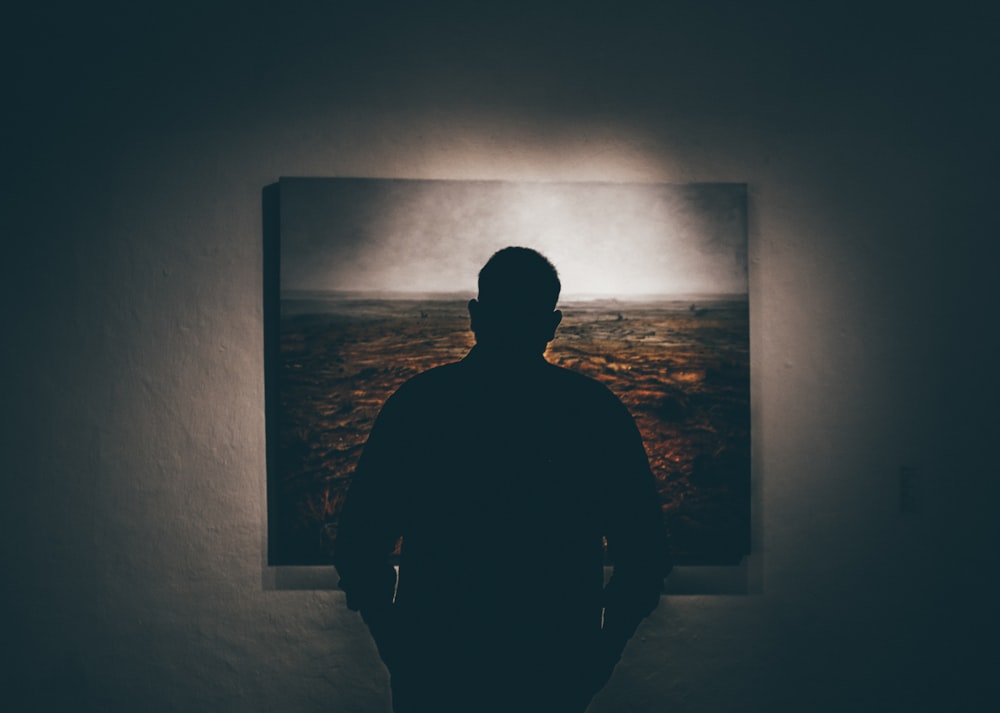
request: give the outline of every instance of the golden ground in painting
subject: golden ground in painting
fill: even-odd
[[[629,301],[601,300],[560,303],[565,318],[546,354],[549,361],[587,374],[607,384],[626,403],[642,433],[660,496],[677,563],[685,564],[731,564],[749,551],[750,436],[748,303],[744,299]],[[406,379],[426,369],[462,358],[473,344],[464,300],[328,299],[324,301],[282,302],[279,373],[280,415],[277,472],[269,473],[271,564],[327,564],[341,504],[361,450],[382,403]]]

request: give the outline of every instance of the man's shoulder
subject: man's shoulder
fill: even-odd
[[[605,392],[610,393],[605,384],[595,378],[576,370],[561,366],[551,362],[546,362],[546,370],[549,378],[560,381],[569,388],[573,388],[594,393],[601,393]]]
[[[435,392],[451,384],[457,383],[462,377],[461,361],[456,361],[433,367],[418,373],[405,380],[396,390],[390,398],[397,400],[403,400],[418,397],[429,392]]]
[[[554,364],[548,363],[549,379],[558,384],[565,393],[584,400],[611,408],[617,408],[622,407],[622,403],[618,396],[602,381],[581,372]]]

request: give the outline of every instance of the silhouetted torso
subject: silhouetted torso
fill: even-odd
[[[593,692],[592,678],[601,676],[602,608],[607,607],[605,625],[627,639],[641,619],[656,606],[665,562],[664,539],[659,505],[639,434],[627,410],[605,387],[588,378],[547,363],[541,356],[514,363],[476,347],[463,361],[426,372],[403,385],[385,405],[367,443],[341,516],[335,558],[350,607],[363,611],[392,675],[395,711],[495,710],[582,711]],[[603,586],[603,540],[606,536],[616,572],[607,590]],[[388,558],[398,537],[403,537],[397,590]]]

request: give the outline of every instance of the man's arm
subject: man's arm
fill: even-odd
[[[346,603],[349,609],[359,611],[378,639],[376,630],[382,628],[389,615],[395,590],[396,574],[389,558],[401,533],[401,495],[399,486],[400,462],[404,450],[405,428],[396,396],[387,401],[374,425],[356,469],[339,519],[334,551],[334,563],[340,576],[340,587],[346,592]]]
[[[608,500],[606,535],[613,573],[604,591],[604,621],[602,629],[602,648],[612,669],[641,621],[655,609],[659,602],[663,580],[671,568],[669,550],[660,501],[640,434],[631,416],[623,405],[618,404],[619,408],[615,426]]]

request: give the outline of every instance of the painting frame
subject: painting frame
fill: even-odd
[[[282,231],[287,232],[296,204],[289,199],[289,191],[306,183],[335,185],[347,182],[369,182],[392,181],[397,185],[407,179],[333,178],[284,178],[266,188],[263,195],[265,238],[264,252],[265,400],[267,451],[267,521],[265,551],[265,562],[268,567],[328,566],[328,551],[318,554],[318,549],[306,556],[290,556],[288,544],[282,544],[282,538],[288,539],[288,507],[282,508],[282,423],[287,420],[287,406],[282,403],[282,329],[287,320],[282,318],[282,266],[289,256],[283,253]],[[702,573],[714,568],[745,571],[745,558],[752,552],[750,478],[749,285],[747,251],[748,229],[746,184],[719,183],[715,184],[612,184],[616,186],[668,186],[696,192],[707,186],[726,187],[741,203],[740,229],[742,233],[745,289],[741,297],[745,311],[744,359],[741,366],[740,377],[746,401],[740,408],[745,417],[745,431],[739,455],[740,467],[744,475],[739,496],[741,510],[739,543],[725,552],[719,551],[708,557],[688,557],[682,552],[677,564],[697,567]],[[685,297],[686,319],[698,319],[711,312],[711,306],[703,302],[689,302]],[[510,182],[435,181],[437,187],[453,184],[484,186]],[[550,184],[518,184],[524,186],[558,186],[575,187],[607,184],[561,182]],[[667,410],[688,407],[676,400]],[[629,318],[619,312],[615,321]],[[463,348],[471,344],[466,337]]]

